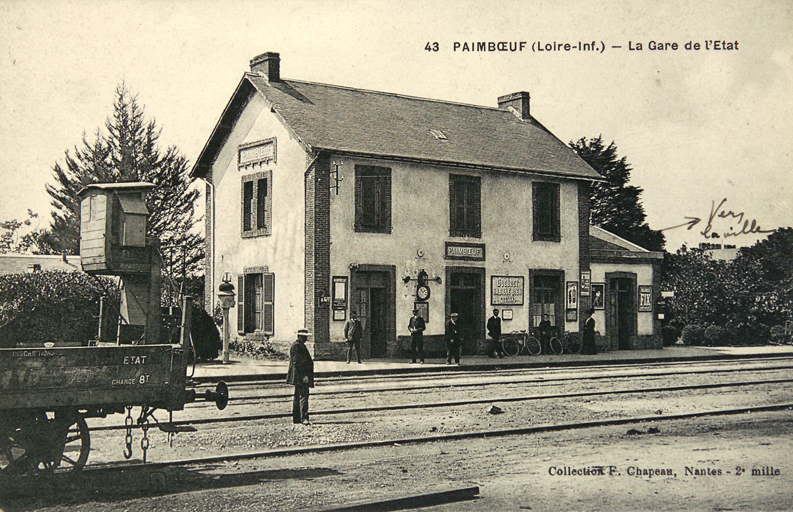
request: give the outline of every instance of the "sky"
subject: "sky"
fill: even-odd
[[[149,2],[0,0],[0,217],[0,221],[25,218],[28,208],[39,214],[42,227],[49,222],[50,200],[44,185],[53,183],[52,166],[102,126],[111,113],[115,87],[124,81],[162,130],[161,144],[177,146],[191,163],[196,159],[253,56],[270,50],[281,54],[281,77],[495,107],[499,96],[523,90],[531,94],[531,114],[564,142],[600,136],[614,144],[632,167],[631,183],[644,189],[641,199],[651,228],[665,230],[668,251],[709,241],[750,246],[763,231],[793,225],[791,134],[793,130],[793,0],[724,1],[403,1],[155,1]],[[526,43],[522,51],[463,51],[465,42]],[[594,43],[598,51],[564,50],[564,44]]]

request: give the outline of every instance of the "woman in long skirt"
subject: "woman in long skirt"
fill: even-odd
[[[594,308],[587,309],[587,318],[584,324],[584,327],[582,339],[582,354],[591,355],[597,354],[597,348],[595,340],[595,321],[593,317],[594,313]]]

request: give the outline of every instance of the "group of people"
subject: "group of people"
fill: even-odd
[[[308,413],[309,388],[314,387],[313,360],[305,344],[310,334],[305,328],[297,331],[297,338],[290,350],[289,368],[287,374],[287,384],[294,384],[293,415],[293,423],[298,424],[310,425]],[[446,364],[460,366],[460,351],[463,340],[459,321],[459,314],[453,311],[445,325],[444,340],[446,347]],[[415,308],[408,324],[408,329],[411,335],[411,363],[424,363],[423,339],[426,323],[419,310]],[[357,358],[357,363],[361,363],[360,345],[363,333],[362,325],[355,311],[351,310],[349,319],[344,326],[344,336],[347,343],[347,363],[351,363],[353,351]],[[493,309],[493,315],[487,321],[486,328],[491,341],[489,357],[503,357],[504,353],[501,338],[501,320],[498,309]],[[594,309],[590,308],[587,312],[582,338],[582,354],[596,354]],[[546,346],[554,332],[548,313],[543,315],[538,327],[541,343]]]

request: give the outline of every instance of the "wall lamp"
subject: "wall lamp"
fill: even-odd
[[[420,285],[424,285],[428,281],[433,281],[439,284],[442,284],[442,280],[440,276],[436,276],[435,278],[429,279],[428,275],[424,269],[419,271],[419,272],[416,278],[412,278],[408,275],[402,278],[403,283],[407,284],[411,281],[418,281]]]

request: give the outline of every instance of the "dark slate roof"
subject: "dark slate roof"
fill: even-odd
[[[15,254],[0,254],[0,275],[9,274],[15,274],[32,272],[36,266],[41,270],[57,270],[82,271],[80,256],[70,255],[37,255]]]
[[[205,176],[238,116],[251,94],[259,92],[308,151],[330,150],[335,152],[494,169],[530,172],[584,179],[601,179],[600,175],[581,159],[566,145],[534,119],[521,120],[510,111],[352,88],[292,80],[269,82],[257,73],[246,73],[193,168],[192,175]],[[440,130],[448,139],[438,140],[429,130]]]

